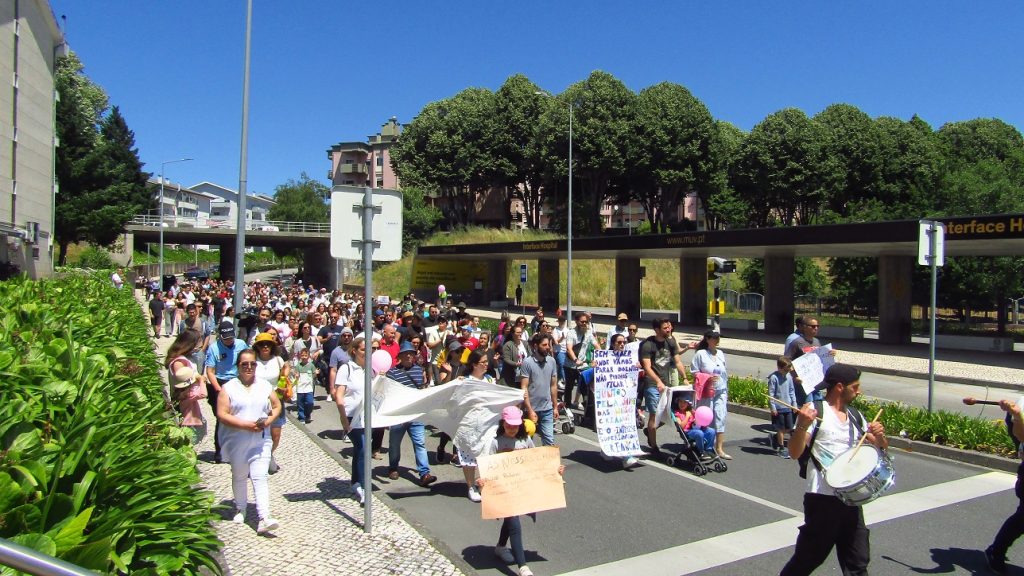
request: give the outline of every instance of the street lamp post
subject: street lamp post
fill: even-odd
[[[165,166],[168,164],[189,161],[193,158],[183,158],[178,160],[165,161],[161,163],[159,200],[159,205],[158,212],[160,217],[158,222],[159,230],[159,281],[161,288],[163,287],[164,267],[164,204]]]
[[[572,264],[572,248],[573,226],[572,212],[573,198],[573,164],[572,160],[573,122],[573,104],[570,100],[569,107],[569,139],[568,162],[568,199],[567,266],[567,305],[566,318],[567,324],[572,318],[572,279],[573,275]]]

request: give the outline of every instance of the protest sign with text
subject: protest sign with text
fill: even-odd
[[[814,391],[815,386],[824,380],[824,375],[829,367],[836,363],[832,353],[832,346],[829,344],[824,346],[809,349],[802,355],[792,361],[794,370],[801,380],[804,392],[809,395]]]
[[[642,454],[636,426],[636,406],[638,367],[634,358],[628,351],[594,350],[594,388],[596,427],[602,452],[609,456],[633,456]]]
[[[477,459],[479,477],[483,480],[481,510],[483,519],[503,518],[536,512],[566,507],[564,484],[559,472],[560,462],[559,449],[553,445],[482,456]]]

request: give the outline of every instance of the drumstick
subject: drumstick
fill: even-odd
[[[962,399],[963,403],[968,406],[980,404],[981,405],[999,405],[999,401],[979,400],[972,397],[966,397]]]
[[[801,409],[797,407],[780,400],[776,399],[769,394],[765,393],[766,396],[772,400],[772,401],[787,407],[797,412]],[[815,420],[822,421],[821,417],[815,417]]]
[[[854,458],[861,447],[866,438],[867,432],[865,429],[865,433],[861,437],[855,448],[853,453],[851,457],[851,461]],[[874,418],[870,423],[874,423],[878,421],[883,410],[880,408],[878,412]]]

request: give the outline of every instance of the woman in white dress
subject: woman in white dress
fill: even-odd
[[[247,479],[252,483],[259,520],[257,532],[262,534],[276,529],[280,524],[271,516],[270,509],[268,479],[268,468],[271,456],[271,440],[268,426],[281,412],[281,405],[273,385],[256,377],[256,353],[252,350],[244,350],[237,355],[238,376],[223,384],[217,403],[217,416],[223,425],[220,429],[221,451],[222,459],[230,463],[232,474],[232,486],[236,509],[233,522],[243,523],[248,502]]]

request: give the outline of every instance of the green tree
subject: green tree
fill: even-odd
[[[742,146],[747,134],[729,122],[717,121],[718,139],[719,155],[722,159],[716,179],[717,192],[709,198],[705,211],[705,216],[709,229],[740,228],[748,225],[751,207],[733,188],[730,176],[736,167]]]
[[[409,253],[417,247],[420,242],[436,231],[438,222],[442,219],[441,211],[426,202],[424,193],[419,189],[412,187],[404,187],[402,191],[403,195],[403,253]]]
[[[522,196],[528,226],[535,228],[539,227],[541,211],[544,202],[543,157],[539,149],[539,120],[547,99],[537,85],[520,73],[508,78],[495,95],[495,157],[496,173],[505,190],[514,190]],[[509,216],[510,210],[506,209],[504,214]]]
[[[778,225],[806,225],[814,222],[820,210],[824,196],[823,169],[823,135],[820,126],[798,109],[790,108],[771,114],[755,126],[742,144],[736,164],[731,174],[731,184],[743,202],[750,206],[748,224],[755,227]]]
[[[633,132],[636,96],[620,81],[608,73],[595,71],[585,81],[574,84],[555,98],[555,102],[541,114],[540,145],[546,167],[545,175],[552,188],[560,190],[559,181],[567,178],[567,167],[569,124],[569,106],[573,111],[573,143],[574,211],[581,216],[574,224],[574,231],[580,228],[589,234],[598,234],[601,230],[600,209],[608,195],[614,178],[625,174],[627,151],[637,143]],[[556,204],[556,213],[561,213]]]
[[[826,187],[823,206],[834,214],[844,217],[850,214],[850,206],[866,201],[881,198],[881,171],[882,163],[880,135],[877,126],[869,116],[854,106],[847,104],[833,104],[814,117],[813,121],[820,126],[822,136],[821,149],[822,155],[820,167],[822,185]]]
[[[718,178],[723,162],[718,143],[718,127],[705,105],[684,87],[673,83],[663,82],[640,91],[636,99],[636,114],[631,118],[635,135],[634,145],[629,149],[632,191],[644,206],[655,231],[664,232],[679,229],[678,210],[687,193],[695,192],[703,205],[708,206],[711,197],[718,187]],[[623,203],[630,198],[622,198]]]
[[[298,180],[291,179],[275,188],[274,197],[276,204],[272,206],[268,212],[268,219],[278,221],[317,223],[325,223],[330,221],[329,208],[324,199],[330,198],[330,190],[325,184],[313,179],[307,173],[302,172]]]

